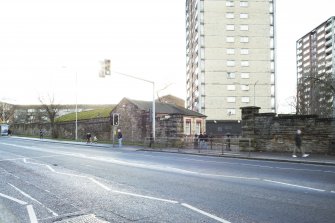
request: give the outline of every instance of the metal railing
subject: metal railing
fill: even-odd
[[[186,151],[195,150],[200,153],[204,153],[205,152],[210,153],[223,154],[227,152],[235,153],[244,152],[248,152],[250,153],[253,149],[253,144],[252,146],[253,141],[251,138],[231,137],[210,137],[204,140],[200,140],[192,136],[187,136],[183,137],[156,137],[156,140],[153,142],[152,138],[148,137],[144,139],[144,145],[152,148],[157,150],[170,149],[178,151]]]

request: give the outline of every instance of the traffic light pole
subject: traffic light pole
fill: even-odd
[[[112,147],[114,147],[115,141],[115,127],[113,124],[112,129]]]

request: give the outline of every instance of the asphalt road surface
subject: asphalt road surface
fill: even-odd
[[[81,145],[76,145],[24,140],[0,136],[0,223],[26,222],[30,223],[43,222],[209,222],[230,222],[234,223],[255,222],[287,222],[314,222],[335,222],[335,166],[329,166],[274,162],[177,154],[136,151],[126,148],[105,148]]]

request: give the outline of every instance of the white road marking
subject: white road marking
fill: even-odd
[[[34,201],[43,207],[47,210],[54,216],[58,216],[58,214],[52,210],[47,207],[39,201],[34,198],[28,194],[18,188],[13,185],[9,183],[7,183],[11,186],[16,190],[22,194],[24,196],[28,198],[33,201]]]
[[[0,197],[6,198],[17,203],[21,205],[25,205],[28,212],[29,218],[31,223],[38,223],[36,215],[32,205],[28,205],[28,203],[24,201],[20,200],[10,196],[0,193]]]
[[[270,180],[264,179],[264,181],[278,184],[289,186],[299,188],[311,190],[322,192],[326,192],[326,190],[320,189],[309,187],[298,185],[286,183],[277,181]]]
[[[104,189],[109,191],[111,189],[96,180],[91,177],[86,176],[82,175],[73,174],[61,172],[57,171],[50,166],[51,165],[37,163],[33,162],[28,162],[26,158],[23,159],[24,163],[36,165],[44,166],[50,170],[52,172],[58,174],[65,175],[73,177],[84,178],[88,179]]]
[[[126,192],[114,190],[111,191],[114,193],[115,193],[127,195],[137,197],[149,199],[154,200],[166,202],[176,204],[180,203],[177,201],[165,199],[149,196],[133,193]]]
[[[34,210],[32,205],[28,205],[26,206],[30,220],[31,223],[38,223],[38,221]]]
[[[190,171],[186,170],[167,166],[156,165],[150,164],[137,163],[133,163],[121,160],[113,159],[107,159],[103,157],[94,157],[88,156],[84,154],[66,153],[64,153],[57,151],[46,151],[48,152],[65,155],[84,158],[101,161],[127,166],[144,168],[148,169],[164,171],[181,173],[182,174],[192,174],[206,176],[219,177],[230,178],[250,180],[261,180],[263,179],[257,178],[247,177],[233,176],[216,174],[212,174]],[[89,178],[85,176],[84,176],[65,173],[60,172],[56,172],[53,168],[48,165],[44,164],[33,163],[31,162],[33,164],[39,165],[43,165],[50,169],[53,172],[66,175]],[[43,151],[45,152],[45,151],[38,148],[23,146],[18,146],[14,144],[9,144],[12,146],[22,147],[28,149]],[[296,185],[294,186],[296,187],[303,188],[311,190],[313,189],[319,191],[326,191],[324,190],[318,189]],[[106,190],[105,186],[101,186],[104,184],[94,182],[101,187]],[[279,183],[293,186],[293,184],[287,184],[282,182],[274,181],[271,183],[277,182]],[[270,168],[267,166],[255,165],[254,166]],[[25,157],[23,161],[27,162]],[[247,165],[254,165],[252,164],[244,164]],[[279,168],[281,167],[277,167],[275,168]]]
[[[6,161],[10,161],[21,160],[24,158],[32,159],[45,158],[56,157],[61,156],[65,156],[61,154],[62,155],[53,155],[45,156],[29,157],[22,156],[19,158],[14,158],[4,159],[0,160],[0,162]]]
[[[28,203],[24,201],[20,200],[10,196],[0,193],[0,197],[6,198],[15,202],[22,205],[27,205]]]
[[[110,191],[114,193],[120,194],[137,197],[143,198],[147,199],[160,201],[174,204],[178,204],[179,202],[177,201],[155,197],[149,196],[133,193],[126,192],[115,190],[111,190],[110,188],[103,184],[93,178],[80,175],[69,174],[65,173],[58,172],[48,165],[44,164],[29,162],[25,159],[23,159],[25,163],[35,164],[38,165],[47,166],[53,172],[61,174],[69,175],[86,178],[90,180],[104,189],[108,191]],[[225,221],[225,220],[213,215],[196,208],[187,204],[182,205],[184,206],[199,213],[211,218],[220,221],[218,222],[223,222],[227,223],[229,221]],[[188,171],[180,169],[176,169],[182,172],[200,174],[200,173]],[[225,177],[235,178],[239,178],[241,177],[230,176],[226,176]],[[245,179],[253,179],[251,178],[242,178]],[[171,168],[174,169],[176,168]]]
[[[335,191],[331,191],[331,193],[335,193]]]
[[[104,189],[108,191],[111,191],[111,189],[98,181],[93,178],[89,177],[88,179],[90,179],[90,180]]]
[[[208,217],[223,223],[231,223],[228,221],[223,219],[211,214],[201,210],[186,203],[181,203],[181,205],[187,208],[197,212]]]
[[[206,176],[210,176],[230,178],[251,180],[255,180],[269,182],[288,186],[317,191],[321,192],[325,192],[325,190],[309,187],[270,180],[257,178],[226,175],[212,174],[197,172],[166,166],[150,164],[137,163],[133,163],[121,160],[113,159],[106,159],[102,157],[94,157],[88,156],[84,154],[68,153],[64,153],[55,151],[45,151],[38,148],[32,147],[25,147],[23,148],[37,150],[44,152],[47,152],[65,155],[102,161],[127,166],[144,168],[148,169],[166,171],[171,172],[175,172],[183,174],[193,174]],[[45,166],[51,171],[55,173],[73,176],[79,177],[86,178],[90,180],[104,189],[111,192],[121,194],[143,198],[171,203],[176,204],[180,204],[178,201],[170,200],[154,197],[132,193],[119,191],[115,190],[111,190],[110,188],[96,180],[90,177],[79,175],[64,173],[55,171],[50,165],[28,162],[25,157],[23,162],[39,165]],[[211,214],[185,203],[181,203],[181,205],[187,208],[197,212],[201,214],[216,220],[220,222],[228,223],[230,222]],[[260,165],[246,164],[242,164],[242,165],[269,168],[301,170],[305,170],[306,169],[285,168],[265,166]],[[333,190],[331,193],[335,193]],[[231,164],[233,163],[225,162]],[[241,165],[241,164],[236,163],[236,164]]]
[[[250,166],[264,168],[275,169],[288,170],[303,171],[318,172],[335,173],[335,171],[316,170],[314,170],[303,168],[292,168],[278,167],[274,167],[265,165],[247,164],[244,163],[244,164],[234,162],[220,161],[207,160],[190,158],[182,158],[180,157],[177,159],[186,160],[199,162],[208,163],[226,164],[235,165]],[[315,166],[319,167],[324,165],[308,164],[308,166]],[[144,154],[145,156],[149,156],[157,158],[157,156],[150,155]],[[215,157],[207,157],[205,158],[218,159]],[[159,158],[168,158],[170,157],[165,157],[159,156]],[[265,161],[268,162],[276,162],[274,161]],[[299,163],[299,165],[304,165],[300,163]]]

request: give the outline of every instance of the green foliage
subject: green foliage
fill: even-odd
[[[110,112],[112,111],[113,107],[108,107],[110,108],[105,108],[97,109],[86,111],[78,112],[77,115],[78,115],[77,119],[80,120],[91,119],[100,118],[104,118],[109,117]],[[72,113],[70,113],[57,118],[56,119],[55,121],[58,122],[66,122],[75,121],[76,117],[76,113],[74,112]]]

